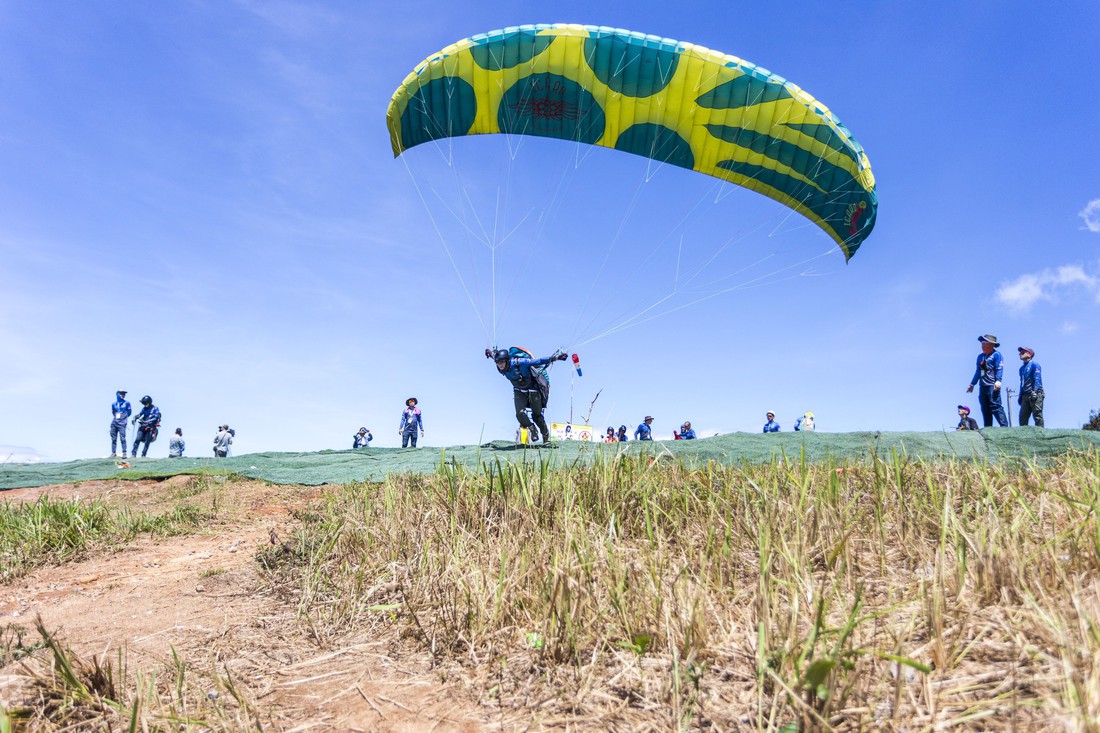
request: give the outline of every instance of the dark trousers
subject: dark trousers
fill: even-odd
[[[1043,411],[1044,391],[1040,391],[1024,393],[1020,396],[1019,426],[1027,425],[1029,418],[1034,417],[1034,426],[1044,427]]]
[[[1007,418],[1002,403],[1000,390],[994,390],[992,385],[981,383],[979,387],[979,402],[983,418],[984,427],[991,427],[995,417],[999,427],[1007,427]]]
[[[138,427],[135,439],[131,452],[132,457],[136,457],[139,445],[144,443],[144,447],[142,451],[142,457],[145,457],[150,446],[154,439],[154,428]]]
[[[407,448],[411,442],[411,447],[417,447],[417,433],[415,429],[411,430],[407,430],[402,433],[402,448]]]
[[[533,422],[541,433],[543,442],[547,444],[550,440],[550,433],[543,414],[543,402],[541,393],[536,390],[531,392],[514,390],[514,403],[517,420],[521,426],[530,430]],[[529,407],[531,411],[531,417],[528,416],[526,411]]]
[[[120,426],[112,423],[110,428],[112,456],[116,454],[116,441],[121,440],[121,452],[124,457],[127,452],[127,445],[126,434],[127,428],[125,424]]]

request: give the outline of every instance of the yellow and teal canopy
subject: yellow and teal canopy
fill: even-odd
[[[577,25],[521,25],[467,38],[422,61],[393,94],[386,117],[395,156],[423,142],[463,135],[504,133],[542,136],[608,147],[707,174],[764,194],[803,214],[827,232],[850,258],[873,229],[877,208],[874,176],[862,147],[828,108],[789,81],[741,59],[689,43],[612,28]]]

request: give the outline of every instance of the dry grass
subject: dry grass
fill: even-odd
[[[476,476],[445,465],[436,477],[402,476],[380,484],[346,486],[306,513],[296,534],[261,557],[273,587],[284,589],[318,645],[338,646],[353,633],[396,634],[431,652],[439,677],[466,687],[493,711],[493,721],[504,725],[606,729],[936,730],[949,728],[1094,731],[1100,718],[1100,456],[1075,453],[1044,466],[911,461],[897,455],[847,466],[790,461],[759,465],[697,467],[612,454],[592,467],[545,468],[490,466]]]
[[[188,663],[173,650],[161,669],[130,670],[126,653],[120,649],[113,655],[102,654],[85,660],[50,632],[39,617],[35,625],[44,653],[40,659],[29,658],[21,665],[28,683],[21,699],[7,707],[0,703],[0,731],[85,731],[102,730],[155,731],[227,730],[244,731],[259,727],[256,709],[227,672],[212,675],[215,689],[204,693]]]

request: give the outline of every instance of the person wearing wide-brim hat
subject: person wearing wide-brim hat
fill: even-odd
[[[635,440],[648,441],[652,441],[652,429],[651,425],[654,418],[651,416],[647,415],[641,424],[639,424],[634,433]]]
[[[1033,417],[1035,426],[1044,428],[1043,405],[1045,396],[1043,388],[1041,369],[1038,363],[1034,362],[1034,350],[1028,347],[1020,346],[1018,351],[1022,364],[1019,371],[1020,379],[1020,387],[1018,401],[1020,407],[1019,418],[1019,425],[1024,426],[1028,424],[1029,419]]]
[[[958,405],[957,408],[960,419],[955,431],[960,431],[971,430],[976,431],[980,429],[977,423],[970,415],[970,408],[965,405]]]
[[[999,426],[1003,427],[1007,426],[1007,420],[1001,399],[1001,389],[1003,374],[1003,357],[996,349],[1000,345],[996,337],[990,333],[977,337],[981,345],[982,353],[978,355],[974,374],[966,392],[971,393],[980,380],[979,395],[979,404],[982,412],[984,427],[991,427],[995,418]]]
[[[418,403],[417,397],[410,397],[405,401],[406,407],[402,414],[398,432],[402,439],[402,449],[410,445],[415,448],[417,444],[417,432],[419,428],[419,436],[424,438],[424,431],[421,410],[417,407]]]

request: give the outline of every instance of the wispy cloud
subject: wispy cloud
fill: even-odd
[[[1014,280],[1002,283],[996,293],[996,300],[1015,312],[1023,312],[1028,310],[1040,300],[1055,302],[1060,292],[1075,287],[1081,287],[1100,299],[1100,278],[1087,274],[1081,266],[1069,265],[1023,275]]]
[[[1064,335],[1069,335],[1078,331],[1080,327],[1080,323],[1073,321],[1065,321],[1060,328],[1060,333]]]
[[[43,455],[33,448],[22,446],[0,445],[0,464],[7,463],[41,463],[49,460],[47,456]]]
[[[1084,221],[1085,228],[1094,233],[1100,233],[1100,198],[1089,201],[1079,215]]]

